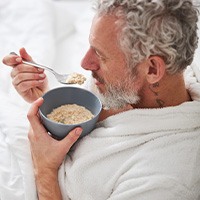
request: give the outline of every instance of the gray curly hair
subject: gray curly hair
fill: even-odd
[[[128,65],[132,68],[142,61],[150,56],[155,55],[162,57],[166,64],[168,73],[173,74],[183,71],[186,67],[192,63],[195,51],[198,45],[197,27],[198,15],[199,13],[197,7],[196,8],[191,0],[102,0],[96,4],[96,10],[98,15],[107,14],[114,14],[119,17],[118,24],[123,27],[121,33],[119,36],[119,42],[121,47],[127,58]]]

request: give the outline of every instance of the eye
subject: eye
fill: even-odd
[[[96,55],[101,59],[99,60],[105,61],[107,59],[105,57],[100,54],[96,49],[95,51]]]
[[[96,50],[95,49],[95,53],[96,53],[98,57],[101,57],[100,53]]]

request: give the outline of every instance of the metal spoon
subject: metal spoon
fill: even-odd
[[[22,63],[25,64],[37,67],[37,68],[41,68],[46,70],[54,74],[58,82],[62,83],[63,84],[74,84],[72,83],[67,81],[68,78],[70,74],[60,74],[56,72],[52,69],[48,67],[37,63],[32,61],[26,61],[22,59]],[[16,55],[18,56],[19,55],[14,52],[12,52],[9,54]]]

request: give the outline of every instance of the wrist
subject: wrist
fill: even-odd
[[[57,169],[49,168],[45,168],[43,167],[42,169],[36,168],[34,168],[34,174],[36,179],[39,179],[43,177],[49,178],[47,177],[52,178],[56,178],[58,174],[58,170]]]
[[[59,186],[58,179],[58,171],[47,169],[46,169],[42,171],[37,171],[35,174],[36,185],[38,194],[40,200],[44,199],[53,200],[60,200],[62,199]]]

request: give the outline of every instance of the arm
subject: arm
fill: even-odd
[[[35,174],[38,197],[39,197],[39,200],[62,200],[62,197],[59,185],[58,180],[57,172],[48,171],[44,171],[46,172]],[[50,183],[52,184],[49,184]]]
[[[31,128],[28,135],[30,143],[35,175],[38,194],[40,200],[60,200],[62,199],[58,181],[58,170],[66,155],[70,149],[72,145],[76,142],[80,135],[82,131],[82,129],[78,127],[71,131],[64,139],[60,141],[56,140],[49,136],[46,130],[43,126],[38,116],[38,110],[39,106],[43,103],[43,99],[40,98],[34,102],[31,107],[28,113],[28,118],[31,124]]]
[[[45,73],[44,75],[44,70],[31,66],[23,64],[22,63],[22,58],[28,61],[32,61],[32,60],[31,56],[27,54],[26,50],[22,47],[20,50],[20,56],[15,55],[11,55],[11,54],[4,57],[2,61],[4,64],[12,67],[11,76],[13,81],[13,85],[17,91],[24,99],[26,101],[31,103],[43,95],[48,89],[48,83]]]

